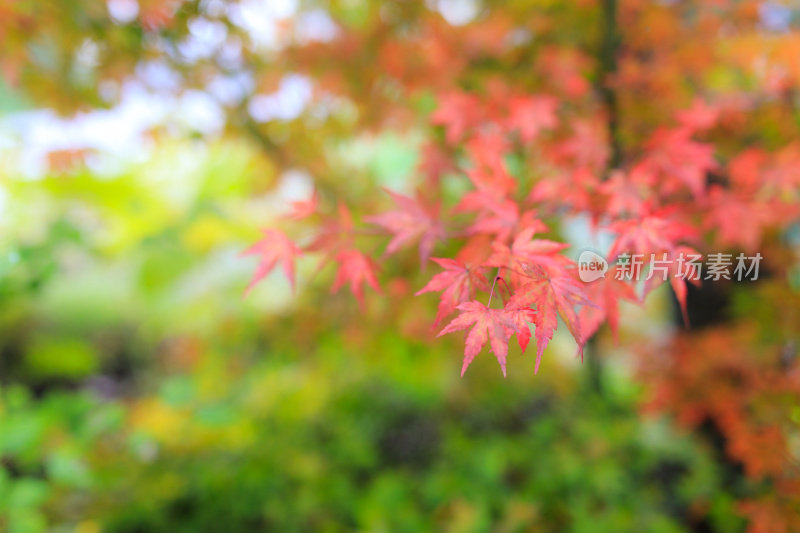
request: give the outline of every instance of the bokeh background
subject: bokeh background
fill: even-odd
[[[295,201],[307,200],[314,191],[354,206],[372,205],[381,186],[407,190],[432,156],[422,149],[439,90],[501,77],[528,84],[532,58],[551,75],[544,80],[578,99],[590,89],[601,2],[483,2],[466,0],[375,2],[76,0],[0,3],[0,527],[10,533],[309,531],[577,532],[786,531],[798,504],[797,486],[778,486],[774,473],[796,468],[800,405],[788,385],[776,396],[766,376],[789,376],[800,319],[796,261],[797,228],[777,235],[784,272],[742,292],[730,285],[690,295],[693,332],[682,331],[670,292],[659,289],[642,309],[625,303],[619,343],[603,331],[580,364],[570,339],[556,336],[536,376],[532,357],[511,350],[507,380],[486,353],[460,379],[461,339],[434,337],[435,299],[413,295],[432,273],[420,273],[415,255],[384,268],[384,296],[371,294],[362,308],[347,293],[329,294],[330,272],[302,262],[295,291],[277,271],[243,298],[257,260],[240,254]],[[634,3],[654,36],[634,42],[643,49],[674,41],[679,60],[709,44],[713,58],[695,57],[681,70],[668,50],[657,68],[646,58],[629,75],[647,84],[628,94],[628,139],[686,101],[685,76],[723,92],[769,81],[780,95],[796,76],[798,6],[777,2],[733,2],[740,11],[725,12],[720,2],[660,2]],[[769,142],[792,138],[798,121],[777,101],[751,126]],[[766,67],[740,79],[737,73],[767,44],[788,66],[778,74]],[[706,32],[682,24],[713,3],[727,24]],[[745,416],[753,417],[734,449],[714,416]],[[561,229],[576,247],[596,245],[584,222],[574,221]],[[758,516],[746,513],[748,501],[766,501]],[[673,360],[709,361],[701,367],[679,366]],[[758,442],[765,426],[783,431]],[[647,109],[644,103],[664,96],[662,108]],[[497,49],[501,32],[512,48]]]

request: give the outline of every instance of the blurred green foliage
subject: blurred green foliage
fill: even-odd
[[[314,355],[303,362],[297,353],[272,353],[260,362],[245,365],[226,354],[202,354],[192,373],[167,375],[154,393],[125,401],[102,401],[90,393],[50,394],[35,402],[21,387],[5,389],[1,451],[14,470],[2,482],[11,531],[39,531],[43,523],[78,525],[88,520],[108,531],[217,531],[224,530],[331,531],[683,531],[691,521],[690,502],[704,501],[720,510],[720,525],[731,512],[714,462],[706,450],[657,421],[641,422],[625,389],[602,402],[580,390],[569,375],[559,375],[554,383],[540,380],[533,392],[527,383],[478,378],[469,383],[437,377],[434,372],[410,372],[415,365],[428,363],[440,372],[448,353],[432,351],[390,333],[374,336],[362,347],[387,358],[368,367],[335,333],[325,337]],[[344,356],[352,359],[347,375],[340,375]]]

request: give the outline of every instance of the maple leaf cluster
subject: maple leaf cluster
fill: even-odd
[[[746,476],[758,486],[772,486],[769,492],[754,490],[738,503],[740,511],[751,518],[751,532],[790,532],[800,530],[800,472],[793,457],[793,440],[797,434],[797,423],[784,415],[793,407],[800,392],[800,370],[787,359],[793,357],[793,344],[766,346],[760,343],[752,324],[743,323],[734,332],[720,328],[690,335],[680,335],[669,344],[661,354],[650,353],[640,359],[640,376],[650,385],[644,411],[652,413],[669,413],[682,425],[692,428],[710,427],[724,437],[724,452],[729,462],[742,467]]]
[[[503,95],[497,102],[465,92],[445,93],[430,122],[444,133],[442,141],[425,148],[422,169],[439,167],[458,168],[457,157],[464,154],[470,162],[460,171],[472,187],[448,207],[437,172],[421,172],[425,182],[413,196],[387,190],[392,208],[364,219],[365,223],[390,236],[383,257],[416,246],[422,265],[431,260],[444,269],[416,293],[439,292],[439,304],[434,326],[454,313],[458,315],[439,334],[467,329],[462,374],[487,342],[505,375],[508,344],[515,335],[523,352],[533,337],[536,344],[536,372],[543,352],[562,321],[574,339],[581,357],[584,344],[605,322],[617,333],[620,301],[638,302],[660,282],[655,276],[642,286],[614,275],[613,260],[623,253],[660,254],[675,263],[679,254],[696,252],[689,243],[737,245],[750,250],[759,243],[765,227],[797,215],[798,172],[788,171],[800,153],[791,146],[773,155],[752,148],[734,157],[725,168],[714,157],[714,145],[697,139],[716,122],[719,113],[700,102],[677,114],[674,127],[655,130],[642,153],[623,167],[609,170],[604,130],[597,124],[584,120],[569,124],[560,117],[562,106],[553,95]],[[334,261],[338,266],[333,285],[334,292],[346,284],[363,305],[365,285],[379,292],[376,261],[355,246],[357,231],[348,208],[341,203],[335,216],[318,215],[318,195],[292,206],[291,219],[320,216],[319,233],[304,249],[293,244],[283,232],[272,228],[248,253],[260,253],[263,258],[250,287],[279,263],[290,280],[294,280],[294,260],[304,252],[321,252],[323,262]],[[541,236],[549,231],[548,221],[588,215],[596,231],[606,231],[615,237],[608,254],[613,270],[602,279],[588,285],[578,280],[574,261],[565,255],[566,243]],[[510,172],[507,158],[520,152],[527,155],[533,166],[529,176]],[[671,275],[669,281],[682,308],[686,306],[686,279]],[[431,257],[435,249],[452,249],[454,242],[458,246],[452,257]],[[726,175],[724,182],[713,183],[707,177],[714,172]],[[739,232],[745,219],[748,227]]]
[[[642,284],[616,276],[614,260],[624,253],[658,255],[670,261],[670,283],[686,318],[686,278],[673,275],[678,255],[697,252],[694,246],[735,246],[752,251],[760,242],[767,227],[784,223],[798,214],[800,150],[793,144],[773,154],[751,148],[731,158],[725,166],[715,156],[714,146],[701,137],[719,121],[720,112],[699,101],[676,114],[674,126],[656,129],[642,151],[619,168],[609,169],[607,144],[601,124],[586,120],[564,121],[567,106],[551,94],[518,95],[497,91],[497,101],[466,92],[443,93],[440,106],[431,114],[431,124],[444,135],[425,148],[421,165],[423,184],[413,196],[387,190],[392,207],[363,221],[390,237],[383,257],[416,246],[422,265],[431,260],[443,269],[416,293],[439,292],[439,304],[434,326],[457,314],[439,335],[467,329],[462,373],[487,343],[505,373],[509,342],[515,335],[522,351],[535,339],[537,373],[544,350],[562,321],[576,342],[581,357],[585,343],[605,322],[617,334],[620,301],[639,302],[664,280],[654,276]],[[379,292],[377,262],[356,247],[357,230],[349,210],[341,203],[335,216],[320,215],[319,234],[304,250],[296,246],[279,230],[267,230],[265,238],[250,251],[263,253],[254,283],[280,262],[290,280],[294,279],[293,261],[303,252],[320,252],[323,260],[338,263],[333,291],[346,284],[363,305],[365,285]],[[607,232],[615,237],[608,253],[612,270],[601,280],[586,284],[577,279],[575,262],[564,253],[569,244],[543,235],[549,233],[549,224],[578,216],[589,217],[595,231]],[[471,188],[448,206],[437,168],[458,169]],[[317,217],[318,198],[316,194],[310,201],[293,206],[291,218]],[[520,153],[531,163],[531,171],[511,172],[507,159]],[[436,249],[455,249],[452,257],[430,257]],[[459,156],[466,156],[468,163],[459,167]]]
[[[444,93],[430,119],[435,132],[442,131],[442,137],[425,147],[420,167],[423,183],[413,195],[387,190],[392,207],[362,220],[369,227],[357,229],[348,208],[340,203],[334,216],[317,213],[319,196],[292,206],[291,219],[319,217],[318,234],[304,249],[293,244],[283,232],[271,228],[250,252],[263,254],[253,284],[279,263],[293,282],[295,259],[304,252],[321,253],[323,264],[332,261],[338,265],[333,285],[334,292],[346,284],[363,305],[365,286],[380,292],[377,262],[357,246],[356,235],[382,233],[389,236],[384,258],[416,246],[422,266],[431,260],[443,269],[416,293],[440,293],[434,327],[456,314],[439,335],[467,329],[462,373],[487,343],[505,375],[509,341],[515,336],[523,352],[533,337],[536,345],[536,372],[544,350],[562,322],[572,336],[582,357],[584,344],[605,322],[617,334],[620,301],[639,302],[663,280],[653,277],[643,284],[616,276],[613,261],[623,253],[660,255],[675,265],[680,254],[696,252],[695,246],[736,246],[749,251],[758,246],[766,229],[797,216],[800,181],[793,165],[800,162],[800,151],[792,145],[773,154],[750,148],[723,163],[715,157],[714,145],[702,138],[718,122],[720,112],[699,101],[676,114],[674,126],[656,129],[640,154],[611,170],[603,124],[587,120],[565,121],[568,105],[547,94],[520,95],[496,90],[496,100],[466,92]],[[579,216],[588,217],[595,231],[603,231],[615,237],[607,255],[612,269],[603,279],[584,284],[576,277],[576,263],[565,254],[568,244],[549,236],[551,224]],[[455,169],[470,188],[448,204],[439,169]],[[673,266],[668,279],[685,314],[687,279],[675,275]],[[521,156],[531,168],[512,172],[508,158]],[[453,250],[451,257],[430,257],[438,250]]]

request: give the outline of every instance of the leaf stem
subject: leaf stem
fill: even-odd
[[[509,295],[512,295],[512,291],[511,288],[503,277],[498,276],[499,281],[500,281],[505,285],[507,292],[508,290]]]
[[[493,285],[492,285],[487,306],[489,308],[491,307],[491,303],[497,280],[502,279],[499,274],[500,270],[499,267],[493,281]]]

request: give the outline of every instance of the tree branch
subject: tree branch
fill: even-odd
[[[598,66],[597,87],[601,96],[607,115],[607,125],[610,153],[608,165],[605,173],[607,177],[611,170],[619,166],[622,158],[622,150],[619,132],[619,105],[616,90],[612,84],[614,75],[618,72],[617,58],[622,40],[617,19],[618,11],[618,0],[602,0],[601,7],[601,39],[598,60]]]

